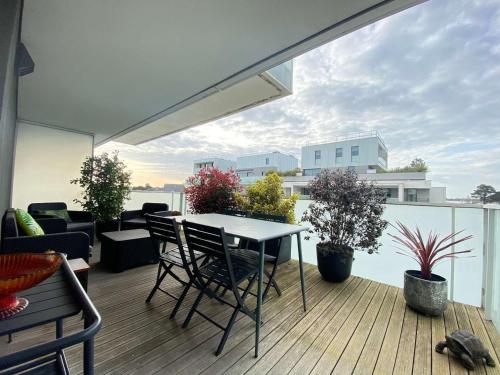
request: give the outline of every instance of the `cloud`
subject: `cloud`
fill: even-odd
[[[244,154],[277,150],[300,157],[300,147],[306,143],[325,142],[341,135],[375,129],[381,133],[389,149],[389,163],[393,166],[405,165],[414,157],[423,157],[431,167],[431,179],[448,187],[448,196],[465,196],[479,183],[489,183],[500,189],[500,64],[500,5],[498,1],[432,0],[373,24],[294,59],[294,94],[289,97],[195,128],[135,147],[109,143],[98,150],[118,149],[133,170],[135,183],[181,182],[192,172],[192,159],[210,156],[232,158]]]

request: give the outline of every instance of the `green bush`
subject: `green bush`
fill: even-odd
[[[294,212],[295,204],[299,196],[295,193],[290,197],[285,197],[282,186],[283,179],[276,173],[270,173],[262,179],[253,184],[248,186],[246,190],[246,195],[238,194],[238,203],[242,210],[250,212],[256,212],[274,215],[286,216],[288,223],[294,223],[295,219]]]

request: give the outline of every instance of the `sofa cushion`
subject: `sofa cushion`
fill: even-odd
[[[68,209],[47,209],[43,210],[37,210],[33,211],[33,214],[37,215],[41,215],[52,216],[63,219],[64,220],[68,223],[71,223],[72,221],[67,210]]]
[[[91,222],[71,222],[67,224],[67,231],[69,232],[84,231],[84,232],[88,230],[93,228],[93,223]]]
[[[34,220],[32,216],[25,211],[21,209],[16,209],[16,219],[17,223],[21,228],[27,236],[40,236],[45,234],[43,230],[39,224]]]

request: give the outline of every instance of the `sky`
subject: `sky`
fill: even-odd
[[[389,150],[389,167],[404,166],[417,157],[423,158],[431,168],[428,176],[435,186],[446,186],[448,198],[465,197],[480,183],[490,184],[500,190],[500,0],[432,0],[377,22],[318,48],[294,59],[294,91],[291,96],[203,125],[137,146],[132,146],[111,142],[98,148],[96,152],[118,150],[131,171],[134,185],[149,183],[154,186],[161,186],[165,183],[182,183],[192,172],[193,159],[214,156],[233,159],[242,154],[277,151],[293,155],[300,159],[300,147],[306,143],[327,142],[345,134],[374,130],[381,134]]]

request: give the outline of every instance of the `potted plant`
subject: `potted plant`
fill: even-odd
[[[236,198],[236,194],[241,191],[240,178],[232,169],[224,173],[216,167],[202,168],[197,174],[188,178],[185,190],[186,197],[191,212],[196,214],[211,213],[222,213],[227,209],[238,209],[238,204]]]
[[[455,252],[450,252],[450,248],[455,245],[470,239],[471,235],[456,239],[456,236],[463,232],[452,233],[440,239],[437,233],[430,232],[426,240],[424,240],[418,226],[415,231],[411,231],[408,227],[397,221],[397,226],[392,226],[398,231],[398,235],[389,234],[397,244],[402,246],[401,250],[396,253],[413,258],[420,266],[420,270],[409,270],[405,271],[404,282],[404,296],[407,304],[413,309],[426,315],[436,316],[440,315],[446,310],[448,298],[448,291],[447,280],[443,277],[432,273],[433,268],[441,262],[454,258],[459,254],[470,253],[471,249]]]
[[[81,204],[84,209],[92,213],[96,224],[96,235],[99,240],[103,232],[119,230],[119,217],[124,208],[124,202],[129,199],[130,191],[130,173],[126,171],[126,166],[118,157],[118,152],[115,152],[111,155],[106,153],[96,156],[87,157],[83,163],[80,177],[71,181],[72,184],[77,184],[83,189],[82,198],[73,200],[77,203]]]
[[[266,176],[255,183],[248,186],[244,195],[239,194],[237,198],[241,209],[250,213],[255,213],[280,216],[286,217],[287,223],[295,223],[295,218],[294,211],[296,202],[299,197],[297,194],[293,194],[289,197],[285,196],[282,185],[283,179],[275,172],[269,172]],[[266,242],[266,254],[276,256],[279,252],[279,264],[289,261],[291,258],[291,236],[287,236],[278,241],[272,241]]]
[[[328,281],[335,282],[342,282],[350,276],[353,259],[354,250],[366,251],[371,254],[377,251],[380,245],[378,239],[387,225],[386,221],[382,219],[385,199],[385,195],[383,190],[363,181],[357,181],[357,175],[354,171],[325,169],[309,183],[310,194],[312,201],[301,220],[311,223],[311,228],[307,231],[311,234],[315,232],[321,241],[316,245],[318,268],[323,278]],[[305,238],[310,240],[310,234]]]

